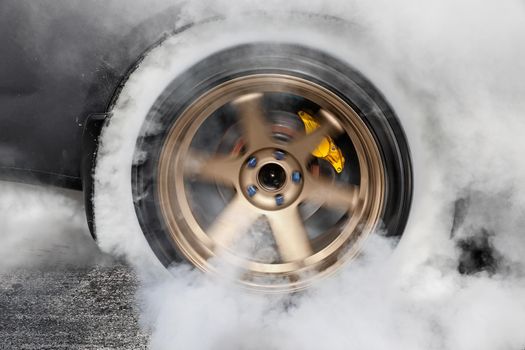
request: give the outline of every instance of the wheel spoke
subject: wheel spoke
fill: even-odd
[[[339,134],[342,130],[335,116],[331,113],[325,110],[321,109],[318,113],[323,117],[320,126],[310,133],[301,137],[296,140],[294,140],[290,146],[290,150],[296,157],[302,161],[306,161],[310,156],[311,152],[316,149],[325,137]]]
[[[317,179],[309,176],[307,180],[307,186],[305,186],[304,192],[307,199],[321,204],[324,206],[337,209],[343,209],[347,211],[353,211],[357,204],[359,196],[359,187],[355,185],[349,184],[340,185],[324,179]]]
[[[223,247],[228,247],[232,246],[238,237],[247,232],[247,231],[257,219],[261,215],[255,211],[250,209],[246,202],[238,195],[236,195],[217,217],[210,227],[206,230],[209,237],[217,244]]]
[[[238,176],[241,160],[235,156],[227,155],[216,155],[208,156],[195,150],[188,151],[188,153],[184,163],[184,174],[191,177],[198,178],[205,181],[218,183],[230,186],[234,185]]]
[[[253,93],[242,96],[233,101],[232,105],[236,108],[243,131],[244,138],[250,150],[256,150],[269,146],[272,142],[268,124],[266,120],[262,101],[263,93]]]
[[[297,207],[292,207],[294,206],[267,214],[280,256],[284,262],[290,262],[306,258],[312,254],[312,247],[304,224]]]

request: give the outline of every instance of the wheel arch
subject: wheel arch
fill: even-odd
[[[112,84],[111,93],[107,96],[101,97],[106,101],[102,101],[105,106],[105,110],[97,113],[88,114],[85,118],[81,141],[82,149],[80,169],[81,179],[81,188],[84,194],[85,215],[92,238],[97,239],[94,215],[94,173],[97,161],[99,139],[104,127],[111,121],[111,111],[119,97],[122,89],[130,77],[150,51],[160,45],[168,38],[194,26],[194,22],[175,28],[173,26],[173,14],[178,9],[175,5],[168,11],[161,12],[139,24],[126,35],[122,41],[125,47],[132,42],[139,33],[143,32],[144,28],[154,23],[157,27],[157,33],[145,40],[145,44],[137,46],[133,49],[125,49],[127,58],[120,62],[124,73],[117,77],[116,82]],[[107,79],[108,70],[101,69],[99,78],[95,80],[91,89],[93,91]],[[217,20],[220,17],[213,17],[202,22]]]

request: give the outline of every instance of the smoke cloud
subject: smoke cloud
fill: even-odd
[[[111,258],[100,251],[91,237],[86,226],[86,220],[82,205],[82,194],[73,191],[41,188],[41,187],[0,182],[0,273],[6,273],[20,269],[62,269],[92,266],[96,264],[108,264],[112,262]]]
[[[522,328],[525,323],[524,235],[522,229],[524,164],[520,153],[524,146],[520,136],[525,130],[524,107],[525,75],[525,8],[521,2],[509,2],[502,6],[482,5],[470,1],[423,4],[415,1],[362,3],[334,1],[309,4],[309,12],[342,17],[349,25],[343,25],[334,19],[282,14],[302,8],[296,1],[283,4],[243,2],[234,6],[221,2],[190,4],[183,8],[186,18],[198,19],[210,14],[220,14],[228,18],[213,30],[201,27],[174,43],[173,57],[194,62],[217,48],[184,48],[188,41],[203,43],[211,41],[224,48],[245,41],[270,40],[298,42],[325,50],[357,67],[380,88],[401,118],[413,150],[416,191],[413,209],[407,229],[399,244],[377,235],[368,243],[362,255],[338,275],[305,292],[289,296],[263,296],[250,294],[212,280],[184,266],[173,268],[174,279],[146,283],[140,294],[144,310],[143,319],[152,329],[152,349],[188,348],[197,349],[341,349],[356,348],[379,349],[522,349],[525,345]],[[169,81],[179,73],[167,64],[145,60],[146,69],[172,72]],[[265,20],[246,19],[245,10],[250,7],[264,14]]]
[[[102,249],[130,260],[141,277],[142,285],[137,297],[142,311],[142,325],[152,330],[151,349],[352,349],[525,349],[525,164],[523,160],[525,117],[525,2],[482,3],[470,0],[433,2],[403,1],[285,1],[210,1],[159,2],[159,12],[173,4],[181,10],[174,27],[219,15],[224,19],[196,26],[170,39],[144,59],[125,86],[114,109],[110,126],[103,134],[97,174],[96,220]],[[376,235],[368,241],[361,256],[336,275],[307,291],[290,295],[273,296],[253,294],[208,277],[182,264],[171,269],[173,277],[166,274],[153,256],[142,235],[132,205],[130,173],[135,142],[146,113],[166,85],[194,63],[213,52],[236,44],[261,41],[293,42],[315,47],[350,63],[370,79],[385,96],[401,119],[413,152],[415,180],[415,197],[407,230],[399,242]],[[20,188],[4,184],[1,197],[2,259],[13,265],[20,264],[12,249],[27,244],[29,256],[38,256],[38,249],[48,249],[45,241],[33,238],[48,234],[59,235],[61,242],[69,231],[84,229],[78,205],[69,196],[56,196],[45,191],[26,196]],[[132,19],[146,15],[144,2],[138,1],[127,7]],[[108,25],[117,31],[126,26],[118,21]],[[12,216],[23,208],[25,217]],[[71,252],[76,243],[59,252]],[[38,209],[46,202],[45,214]],[[80,258],[92,259],[90,253]],[[320,17],[298,12],[325,15]]]

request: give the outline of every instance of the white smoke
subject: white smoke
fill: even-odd
[[[110,126],[103,134],[100,162],[97,167],[96,220],[103,249],[125,256],[135,265],[144,282],[139,293],[144,326],[152,329],[151,348],[156,349],[411,349],[524,349],[525,343],[525,164],[523,160],[525,121],[525,4],[519,0],[485,4],[470,0],[458,2],[382,1],[264,1],[190,1],[183,6],[179,25],[221,14],[227,19],[197,26],[172,38],[148,56],[126,84],[114,110]],[[207,277],[182,265],[173,269],[173,279],[163,274],[140,232],[133,208],[130,173],[134,147],[144,116],[166,85],[195,62],[220,49],[241,43],[266,40],[299,43],[322,49],[358,68],[382,91],[401,119],[414,154],[415,196],[409,224],[399,245],[378,235],[369,240],[362,255],[336,276],[305,292],[289,296],[264,296],[245,292]],[[61,227],[60,231],[44,229],[43,235],[77,230],[80,223],[67,197],[62,197],[50,208],[52,216],[34,213],[39,225],[25,224],[25,217],[3,218],[2,256],[14,259],[9,247],[18,246],[24,232],[41,233],[40,227]],[[485,238],[494,253],[495,270],[468,275],[458,274],[461,240]],[[18,191],[5,187],[0,215],[16,212]],[[462,220],[454,227],[455,201],[465,197],[469,205]],[[296,10],[344,18],[349,26],[333,19],[297,15]],[[31,247],[45,247],[45,242],[36,241]],[[38,201],[44,201],[50,194],[43,194]]]
[[[150,282],[141,291],[145,323],[153,329],[152,348],[227,349],[365,348],[370,349],[519,349],[525,347],[525,280],[523,276],[525,237],[522,232],[524,162],[521,158],[525,85],[525,7],[519,2],[483,6],[475,2],[423,4],[415,1],[359,3],[334,1],[309,4],[308,11],[346,18],[352,26],[341,28],[335,20],[282,15],[288,11],[303,9],[297,1],[279,6],[279,11],[271,4],[210,2],[189,5],[183,9],[187,19],[198,19],[210,14],[226,14],[227,21],[197,27],[181,34],[145,60],[123,93],[126,104],[117,105],[114,116],[120,131],[135,123],[127,145],[114,133],[110,139],[117,144],[109,164],[130,156],[144,115],[165,85],[194,62],[219,49],[244,42],[267,40],[296,42],[319,48],[347,61],[359,69],[380,88],[401,118],[414,153],[416,192],[411,218],[403,239],[393,254],[392,243],[377,236],[368,243],[362,256],[337,276],[307,292],[292,296],[264,296],[247,294],[230,286],[223,285],[183,266],[175,268],[173,279]],[[470,276],[458,274],[459,254],[458,239],[478,236],[481,229],[491,232],[488,239],[498,260],[496,273],[481,272]],[[455,200],[470,197],[470,208],[451,239]],[[108,227],[117,227],[130,240],[143,241],[135,223],[131,225],[110,221]],[[249,7],[267,14],[258,20],[244,12]],[[129,176],[121,183],[130,204]],[[143,242],[133,246],[143,251]],[[136,98],[147,91],[151,96]]]
[[[110,263],[111,258],[101,253],[91,237],[86,225],[86,220],[82,205],[82,197],[81,193],[66,190],[48,189],[36,186],[0,182],[0,274],[20,269],[41,269],[82,267]]]

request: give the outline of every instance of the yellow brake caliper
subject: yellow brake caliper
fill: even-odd
[[[338,147],[330,136],[326,136],[320,143],[315,150],[312,151],[312,155],[318,158],[324,159],[330,163],[336,171],[337,173],[341,173],[344,167],[345,162],[345,158],[343,157],[341,149]],[[299,111],[298,114],[304,124],[306,133],[309,134],[319,127],[320,125],[311,115],[303,111]]]

